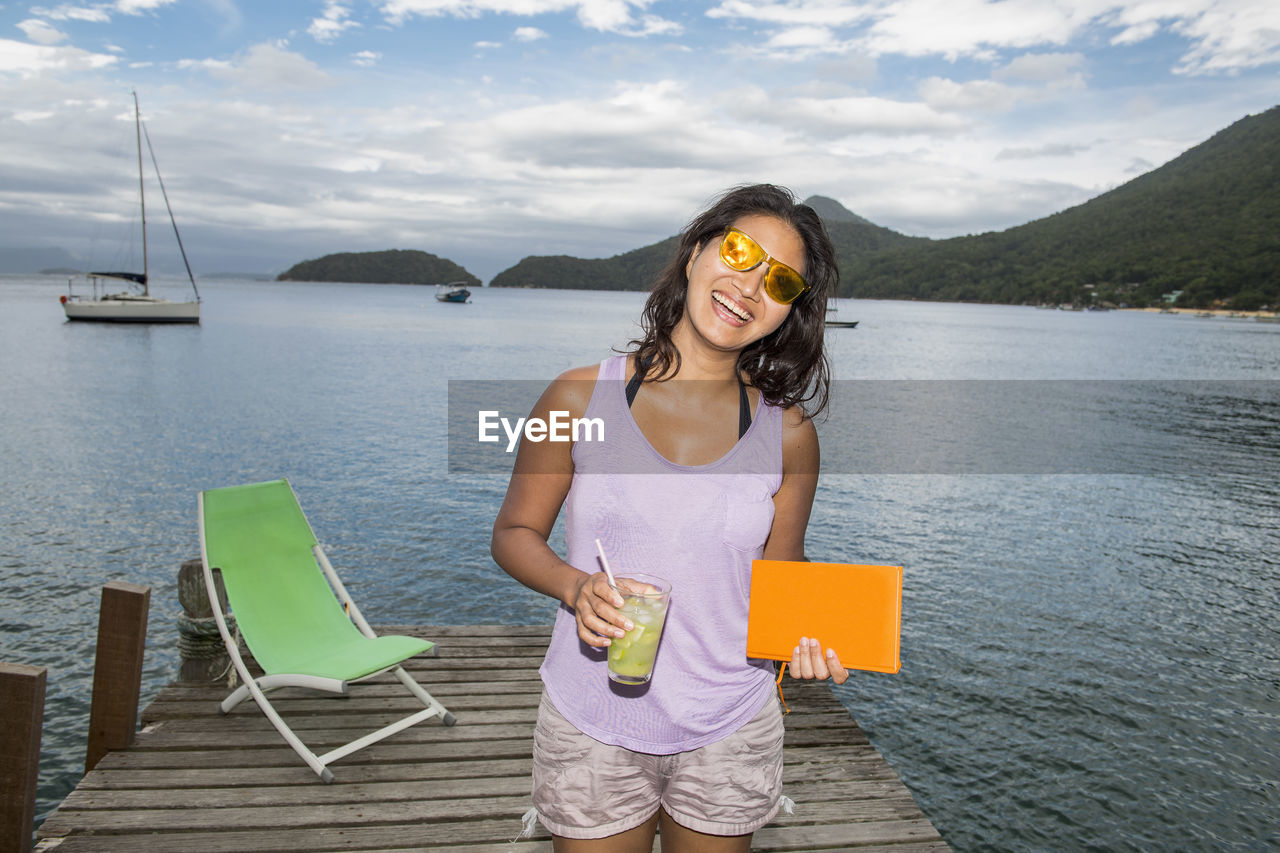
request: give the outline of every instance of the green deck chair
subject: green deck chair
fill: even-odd
[[[199,523],[205,584],[223,641],[242,682],[219,706],[224,715],[250,695],[291,747],[326,783],[333,780],[329,764],[423,720],[439,715],[445,725],[453,725],[456,718],[399,666],[403,660],[434,649],[434,643],[408,636],[376,636],[348,594],[317,541],[289,483],[283,480],[208,490],[199,494]],[[349,683],[389,669],[426,708],[318,757],[302,742],[275,710],[265,694],[278,687],[304,687],[346,695]],[[221,612],[212,570],[219,568],[238,630],[265,674],[256,678],[250,672]]]

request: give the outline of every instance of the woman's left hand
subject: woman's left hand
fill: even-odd
[[[790,663],[790,672],[794,678],[821,680],[829,678],[836,684],[843,684],[849,677],[848,671],[842,666],[834,649],[827,649],[825,655],[818,639],[802,637],[794,650]]]

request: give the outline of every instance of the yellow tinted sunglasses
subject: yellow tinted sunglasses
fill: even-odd
[[[764,263],[769,266],[764,281],[764,289],[772,299],[781,304],[791,304],[811,287],[799,273],[787,265],[770,257],[759,244],[743,232],[730,228],[725,231],[718,254],[724,264],[735,271],[746,272]]]

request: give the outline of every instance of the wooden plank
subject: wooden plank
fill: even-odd
[[[443,681],[425,684],[428,691],[439,698],[456,696],[469,697],[532,694],[535,698],[541,695],[542,685],[535,673],[517,680],[495,681],[485,685],[482,692],[473,680],[461,681]],[[203,714],[208,717],[208,705],[220,703],[230,691],[224,684],[203,686],[184,681],[165,688],[147,708],[152,708],[158,705],[169,705],[180,706],[184,703],[193,703],[192,708],[197,704],[203,708]],[[352,685],[353,696],[407,696],[405,689],[393,676],[381,675],[376,679]]]
[[[287,785],[264,783],[245,788],[205,786],[202,791],[156,784],[157,779],[149,779],[146,788],[129,789],[116,786],[80,786],[64,800],[61,809],[70,811],[96,809],[182,808],[313,804],[374,801],[391,802],[419,799],[452,799],[473,797],[528,794],[531,784],[529,763],[512,761],[504,770],[470,778],[458,778],[442,775],[435,778],[410,777],[403,780],[320,785]],[[814,779],[795,773],[784,773],[784,789],[786,794],[800,804],[801,816],[806,803],[888,798],[910,798],[908,790],[897,779]]]
[[[93,851],[108,853],[153,849],[180,853],[202,851],[209,853],[242,853],[246,851],[312,851],[378,850],[407,842],[420,849],[445,847],[452,850],[466,844],[511,842],[520,831],[519,814],[503,817],[491,817],[443,822],[360,825],[338,825],[292,826],[282,829],[248,829],[230,824],[219,829],[190,831],[159,831],[149,828],[131,832],[81,834],[63,839],[57,848],[59,852]],[[942,842],[935,828],[924,818],[824,823],[824,825],[770,825],[757,832],[751,848],[756,851],[851,849],[872,845],[918,844],[922,842]],[[547,833],[539,825],[533,838],[546,839]]]
[[[80,835],[57,839],[57,853],[136,853],[140,850],[162,850],[168,853],[247,853],[251,851],[272,851],[276,853],[328,853],[332,851],[375,850],[413,845],[420,849],[453,850],[469,844],[499,844],[511,842],[521,830],[518,817],[498,820],[476,820],[434,825],[397,825],[364,827],[354,831],[347,827],[254,831],[246,831],[227,826],[219,831],[176,833],[145,833],[117,835]],[[539,826],[534,835],[534,840],[546,840],[550,836]]]
[[[517,776],[529,781],[533,762],[526,752],[525,757],[510,759],[478,760],[463,762],[430,762],[342,766],[342,777],[329,786],[316,786],[308,771],[300,773],[296,766],[239,768],[194,767],[190,766],[105,769],[106,761],[82,780],[77,790],[113,790],[203,788],[211,792],[217,789],[296,785],[339,789],[348,784],[483,779]]]
[[[78,834],[107,835],[134,835],[157,832],[172,835],[217,831],[228,827],[265,834],[288,830],[303,835],[324,834],[342,830],[361,835],[376,830],[416,828],[415,842],[452,843],[460,826],[480,821],[507,821],[507,840],[520,832],[520,815],[529,802],[526,796],[489,797],[441,801],[365,802],[356,804],[294,805],[287,808],[216,808],[83,811],[54,817],[47,833],[50,837],[68,833],[72,823]],[[774,825],[787,828],[779,837],[781,842],[791,846],[808,837],[822,837],[827,844],[833,838],[832,826],[839,826],[848,843],[893,843],[940,839],[936,831],[927,821],[920,821],[910,796],[902,800],[874,801],[862,800],[846,804],[815,804],[809,823],[799,823],[784,815]],[[500,840],[491,836],[467,840]],[[758,846],[766,847],[766,838]]]

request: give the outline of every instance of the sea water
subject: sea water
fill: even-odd
[[[1274,619],[1280,597],[1280,414],[1273,390],[1280,375],[1280,325],[1130,312],[1064,312],[1005,306],[841,301],[838,316],[859,326],[829,331],[834,415],[821,424],[825,465],[806,542],[811,559],[905,566],[901,673],[857,674],[835,691],[903,779],[943,836],[956,850],[1201,850],[1274,848],[1280,801],[1280,633]],[[507,482],[501,473],[449,473],[445,414],[449,379],[548,380],[570,366],[594,363],[635,337],[643,294],[476,289],[470,305],[437,304],[429,287],[209,281],[199,327],[111,326],[65,323],[57,298],[65,280],[0,276],[0,660],[49,667],[38,811],[50,810],[76,784],[83,764],[100,589],[115,578],[152,586],[143,703],[176,673],[176,569],[198,553],[194,498],[199,489],[287,476],[349,590],[374,623],[550,623],[555,604],[507,578],[488,556],[488,534]],[[1011,418],[963,412],[941,430],[933,414],[953,412],[992,381],[1016,391]],[[1066,447],[1018,469],[981,455],[985,436],[1000,448]],[[1080,430],[1063,430],[1035,412],[1084,412]],[[869,475],[852,458],[896,460]],[[867,451],[874,434],[897,456]],[[1006,444],[1028,417],[1037,429]],[[859,417],[881,417],[876,434]]]

